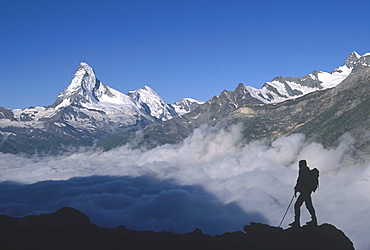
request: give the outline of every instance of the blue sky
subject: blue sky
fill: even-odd
[[[362,55],[370,51],[370,1],[299,1],[278,1],[158,0],[114,1],[48,0],[0,0],[0,106],[8,108],[51,105],[61,90],[68,86],[80,62],[85,62],[94,68],[97,76],[103,83],[124,93],[149,85],[167,102],[172,103],[185,97],[206,101],[225,89],[232,90],[240,83],[260,88],[263,84],[277,76],[303,76],[315,70],[330,71],[343,64],[345,59],[353,50]]]

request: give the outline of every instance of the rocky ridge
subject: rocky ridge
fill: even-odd
[[[253,223],[244,227],[244,231],[232,232],[213,236],[204,234],[199,228],[190,233],[180,234],[168,232],[136,231],[128,229],[123,226],[115,228],[100,228],[91,223],[89,217],[74,208],[64,207],[54,213],[20,218],[5,216],[0,216],[0,249],[7,249],[123,249],[239,249],[344,249],[354,249],[352,241],[341,231],[330,224],[324,224],[317,227],[308,227],[283,229],[263,224]]]

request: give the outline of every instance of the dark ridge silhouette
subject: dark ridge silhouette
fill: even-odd
[[[331,225],[325,224],[318,226],[307,226],[300,228],[294,228],[284,229],[257,223],[252,223],[244,227],[245,232],[240,231],[213,236],[205,234],[198,228],[189,233],[179,234],[168,232],[138,231],[129,230],[124,226],[114,228],[102,228],[92,224],[87,216],[78,210],[65,206],[54,213],[20,218],[5,216],[0,216],[0,249],[326,249],[354,249],[352,243],[343,232]]]

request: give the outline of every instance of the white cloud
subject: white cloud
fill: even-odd
[[[259,141],[247,142],[242,139],[242,125],[235,125],[227,129],[202,126],[180,144],[176,145],[165,145],[146,152],[122,147],[105,152],[76,153],[68,156],[26,157],[4,154],[0,154],[0,181],[15,181],[23,184],[2,183],[1,203],[0,213],[23,215],[45,211],[52,212],[62,206],[73,206],[88,214],[92,220],[104,226],[115,226],[122,224],[135,229],[169,230],[182,232],[193,230],[196,226],[209,233],[221,233],[225,231],[241,230],[243,225],[253,221],[265,221],[272,225],[278,225],[293,194],[293,187],[296,181],[299,159],[306,159],[310,167],[320,168],[320,188],[312,197],[317,212],[319,223],[330,223],[336,226],[354,241],[356,248],[361,249],[370,244],[366,234],[369,227],[365,221],[370,221],[370,160],[368,156],[353,155],[353,139],[348,135],[343,136],[338,147],[328,149],[315,142],[308,142],[301,133],[278,139],[270,145],[265,140]],[[291,208],[283,224],[284,228],[293,218],[293,208]],[[302,206],[302,222],[310,219],[306,209]],[[46,180],[62,180],[57,182],[43,182]],[[33,191],[32,200],[28,198]]]

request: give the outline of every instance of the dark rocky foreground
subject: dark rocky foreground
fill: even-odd
[[[203,234],[201,230],[197,229],[190,233],[178,234],[167,232],[137,231],[129,230],[122,226],[114,229],[100,228],[90,222],[88,216],[72,208],[66,207],[53,213],[35,216],[29,216],[22,218],[17,218],[6,216],[0,216],[0,249],[327,249],[354,249],[351,241],[344,233],[333,226],[328,224],[324,224],[317,227],[304,227],[296,229],[283,229],[263,224],[253,223],[244,227],[245,232],[235,232],[212,236]]]

